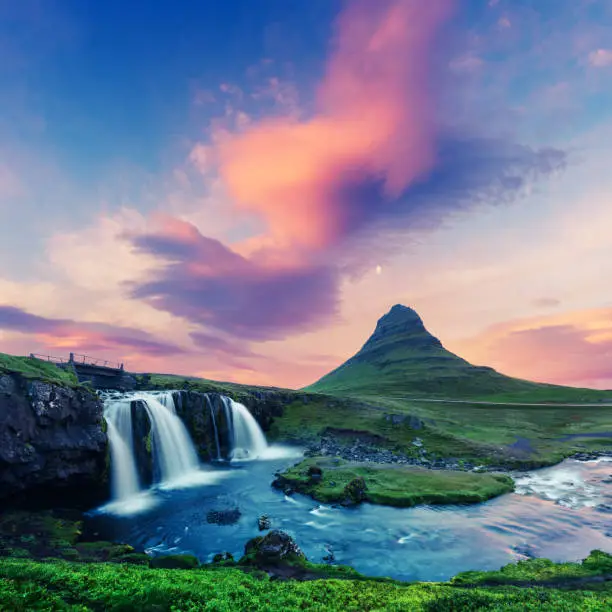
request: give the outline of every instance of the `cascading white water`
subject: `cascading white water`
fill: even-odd
[[[122,501],[136,495],[140,489],[139,480],[134,455],[131,410],[131,401],[123,399],[113,399],[106,402],[104,414],[107,424],[107,428],[111,457],[111,467],[112,471],[111,480],[112,495],[115,500]]]
[[[172,391],[162,393],[157,396],[158,400],[161,404],[167,408],[174,414],[176,414],[176,406],[174,400],[174,395]]]
[[[174,480],[198,469],[199,465],[197,454],[188,432],[185,426],[173,410],[174,406],[171,394],[167,394],[168,408],[161,403],[156,395],[149,393],[141,393],[133,398],[143,400],[151,422],[151,432],[153,443],[154,460],[159,468],[162,481]]]
[[[232,415],[232,444],[231,459],[253,459],[261,456],[267,450],[268,446],[265,436],[260,426],[247,408],[242,404],[234,401],[228,398],[228,402]]]
[[[225,418],[228,430],[229,442],[229,448],[233,450],[234,444],[233,416],[232,406],[231,408],[232,401],[229,397],[225,396],[221,396],[222,403],[223,403]]]
[[[212,421],[215,439],[217,455],[217,460],[221,462],[221,453],[219,436],[217,422],[216,424],[215,410],[213,405],[210,401],[207,395],[203,395],[203,402],[208,406]]]

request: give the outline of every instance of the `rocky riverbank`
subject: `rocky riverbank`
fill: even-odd
[[[482,465],[459,459],[432,457],[424,447],[422,441],[417,437],[413,443],[414,449],[413,454],[409,455],[400,451],[377,447],[370,442],[357,439],[349,446],[341,440],[332,436],[325,436],[318,441],[310,444],[305,452],[307,457],[338,457],[347,461],[377,464],[394,464],[410,466],[420,466],[435,470],[487,471],[505,471],[499,466]]]

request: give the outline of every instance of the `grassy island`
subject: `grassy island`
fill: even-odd
[[[389,465],[347,462],[337,458],[314,457],[308,458],[279,475],[274,485],[279,488],[289,488],[323,502],[349,504],[363,502],[401,507],[407,507],[423,504],[454,504],[479,503],[514,490],[514,482],[509,476],[501,474],[479,473],[451,470],[432,470],[420,467],[394,464]]]

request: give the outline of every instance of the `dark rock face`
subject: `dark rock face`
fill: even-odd
[[[409,340],[413,346],[418,346],[422,348],[433,347],[442,348],[441,342],[427,331],[420,316],[412,308],[397,304],[391,308],[389,312],[378,320],[377,325],[374,332],[362,349],[364,352],[375,348],[380,342],[384,342],[390,338],[401,338],[405,340]]]
[[[151,430],[151,422],[145,406],[143,400],[133,400],[131,404],[131,410],[133,433],[133,444],[136,463],[141,486],[149,487],[154,481],[159,480],[160,475],[155,473],[153,457]]]
[[[87,506],[106,499],[108,491],[107,440],[102,403],[94,393],[84,389],[71,389],[43,382],[27,380],[16,374],[0,375],[0,498],[5,503],[24,503],[43,506],[49,503]]]
[[[186,426],[193,440],[201,460],[208,461],[227,459],[231,448],[231,441],[230,437],[231,425],[228,420],[229,412],[225,407],[222,396],[217,393],[205,393],[181,390],[174,392],[174,400],[178,415]]]
[[[278,530],[272,530],[267,535],[254,538],[247,542],[245,549],[245,556],[241,561],[261,567],[271,566],[294,560],[306,560],[306,557],[292,537],[285,532]]]
[[[225,407],[223,395],[213,392],[205,393],[188,390],[174,391],[174,400],[178,415],[185,424],[195,444],[201,459],[205,461],[226,460],[229,456],[232,447],[231,434],[232,429],[231,418],[231,412]],[[245,405],[258,422],[264,431],[268,430],[275,416],[282,416],[284,406],[291,400],[291,396],[280,392],[268,391],[255,391],[247,396],[235,399]]]

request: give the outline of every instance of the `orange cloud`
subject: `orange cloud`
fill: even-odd
[[[316,249],[330,245],[348,228],[359,222],[358,204],[352,191],[365,178],[381,182],[383,196],[390,199],[399,196],[408,185],[429,170],[434,162],[434,129],[427,75],[435,32],[449,13],[449,1],[443,0],[424,4],[416,0],[399,0],[372,2],[357,0],[339,18],[335,50],[317,95],[317,113],[309,120],[301,122],[288,117],[266,120],[237,135],[228,135],[219,142],[220,173],[239,208],[262,215],[268,223],[271,233],[280,244],[299,244]]]
[[[612,389],[612,307],[566,313],[547,317],[537,317],[507,322],[493,326],[475,338],[455,344],[465,358],[475,363],[489,365],[507,374],[537,381],[578,386],[589,386]]]

